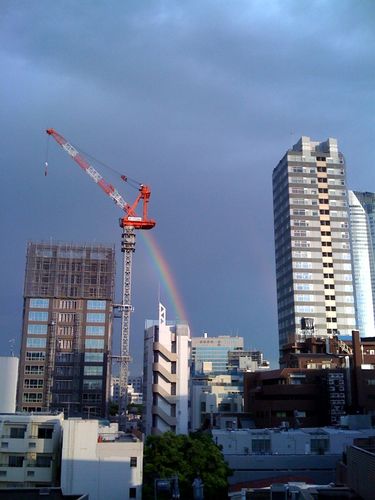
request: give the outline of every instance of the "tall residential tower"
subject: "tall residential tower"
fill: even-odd
[[[273,172],[274,221],[279,335],[279,343],[280,347],[299,338],[307,333],[311,335],[350,334],[356,325],[355,317],[349,232],[349,214],[346,185],[344,156],[338,150],[337,140],[330,138],[324,142],[316,142],[307,137],[303,136],[292,149],[288,150]]]
[[[114,248],[98,245],[55,244],[43,243],[29,243],[27,249],[27,257],[24,292],[23,326],[18,386],[18,408],[23,411],[64,410],[67,416],[105,416],[109,393],[110,363],[109,355],[111,347],[115,265]]]

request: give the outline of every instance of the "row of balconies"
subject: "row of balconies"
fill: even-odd
[[[0,464],[0,484],[3,482],[12,482],[16,483],[18,482],[23,483],[25,482],[52,483],[53,479],[53,466],[45,467],[37,467],[30,464],[25,464],[21,467],[9,467],[8,465]]]
[[[49,439],[33,438],[31,437],[23,439],[15,438],[11,438],[8,436],[1,436],[0,443],[0,453],[10,451],[13,453],[25,453],[29,452],[44,453],[52,453],[54,448],[54,439]]]

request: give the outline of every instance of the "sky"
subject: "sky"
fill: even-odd
[[[159,295],[171,321],[184,310],[193,336],[243,335],[246,348],[260,349],[276,368],[278,346],[271,172],[283,155],[304,134],[317,141],[336,136],[347,163],[349,189],[375,191],[374,137],[375,41],[375,3],[371,0],[164,0],[52,1],[4,0],[0,1],[0,184],[1,194],[0,205],[0,355],[9,355],[13,338],[17,355],[20,343],[26,246],[28,241],[98,242],[117,245],[117,299],[121,297],[120,211],[51,138],[48,144],[45,129],[53,127],[73,144],[117,170],[152,187],[149,215],[158,222],[152,233],[171,281],[165,281],[143,237],[139,234],[133,264],[133,307],[130,348],[133,359],[131,374],[139,374],[142,366],[144,320],[157,318]],[[99,168],[104,177],[115,184],[130,203],[137,195],[106,169]],[[44,163],[48,157],[48,176],[44,175]],[[116,332],[114,352],[120,348]]]

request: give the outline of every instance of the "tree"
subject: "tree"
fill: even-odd
[[[213,500],[226,499],[228,487],[227,478],[231,473],[218,446],[214,443],[210,435],[200,432],[189,435],[176,435],[169,432],[159,436],[149,436],[146,441],[144,452],[143,485],[143,500],[154,499],[154,483],[157,478],[163,479],[178,475],[181,500],[193,498],[192,484],[197,475],[202,479],[204,486],[204,500]]]

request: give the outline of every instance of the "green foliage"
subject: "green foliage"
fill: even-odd
[[[109,406],[109,415],[112,416],[116,416],[118,413],[119,405],[116,403],[111,402]]]
[[[232,473],[224,460],[219,448],[214,443],[210,435],[203,433],[194,433],[189,436],[173,434],[169,432],[159,436],[149,436],[146,441],[144,450],[143,489],[143,500],[154,499],[154,479],[159,478],[167,478],[178,474],[181,500],[193,498],[192,484],[194,479],[199,474],[204,484],[204,500],[213,500],[226,499],[228,486],[227,477]]]

